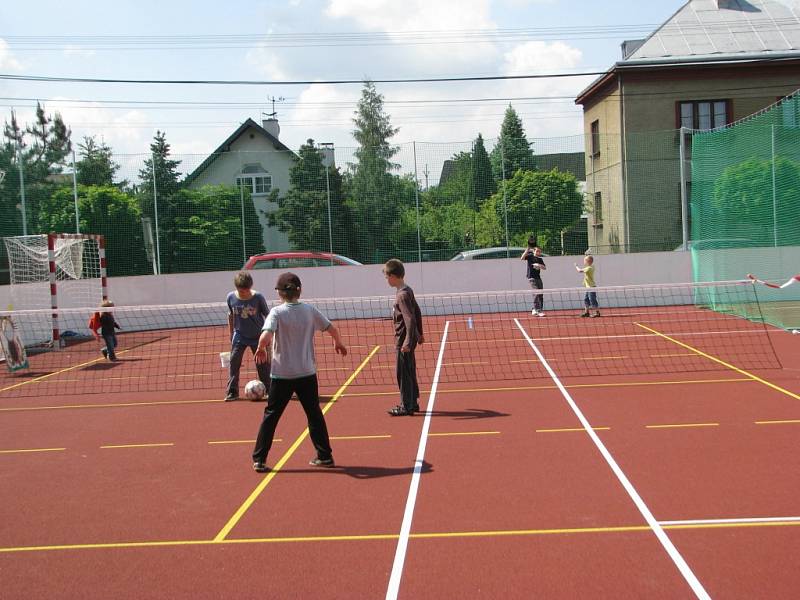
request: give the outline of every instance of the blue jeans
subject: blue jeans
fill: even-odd
[[[115,332],[112,332],[107,334],[102,334],[102,337],[106,345],[104,349],[107,351],[108,358],[111,360],[116,360],[115,349],[117,346],[117,340]]]
[[[588,310],[590,306],[593,308],[598,309],[598,303],[597,299],[596,292],[592,291],[587,291],[584,300],[584,304]]]

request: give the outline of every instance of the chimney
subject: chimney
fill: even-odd
[[[626,59],[635,52],[643,45],[646,40],[644,39],[638,39],[634,40],[626,40],[621,43],[622,58],[624,60]]]
[[[262,120],[262,126],[266,131],[277,139],[279,138],[280,128],[277,118],[269,118]]]

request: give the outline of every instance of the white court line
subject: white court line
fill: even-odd
[[[659,525],[666,526],[695,525],[730,524],[764,523],[773,522],[800,522],[800,517],[766,517],[762,518],[740,518],[718,519],[685,520],[663,521],[659,521]]]
[[[429,398],[419,444],[413,473],[400,532],[393,565],[386,596],[386,600],[395,600],[398,596],[413,516],[428,435],[442,363],[450,321],[446,321],[443,334]]]
[[[690,568],[673,544],[631,483],[593,429],[591,425],[581,411],[533,341],[517,319],[515,319],[515,323],[553,380],[586,432],[610,467],[658,539],[698,598],[710,600],[710,597]]]

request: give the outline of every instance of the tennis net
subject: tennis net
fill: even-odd
[[[722,282],[595,288],[601,317],[583,317],[584,288],[542,290],[545,317],[532,316],[533,291],[510,291],[417,296],[423,315],[425,343],[415,353],[420,384],[430,383],[440,361],[440,383],[460,383],[547,378],[547,372],[531,346],[535,345],[560,377],[593,377],[697,372],[724,369],[720,361],[742,369],[780,368],[752,283]],[[230,350],[226,304],[220,303],[180,305],[116,307],[112,309],[121,329],[118,334],[117,362],[109,362],[100,354],[101,344],[91,337],[86,321],[97,308],[4,312],[21,331],[57,316],[62,343],[27,347],[29,368],[0,374],[0,397],[183,391],[207,392],[207,397],[223,396],[229,373],[221,364],[220,353]],[[334,353],[331,338],[321,333],[316,341],[318,372],[322,388],[338,387],[363,364],[352,384],[379,387],[396,385],[395,349],[391,316],[393,297],[380,297],[309,300],[337,325],[350,352],[345,358]],[[257,376],[249,351],[242,365],[241,385]]]

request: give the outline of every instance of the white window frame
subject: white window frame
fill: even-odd
[[[243,186],[250,190],[252,196],[261,196],[269,194],[272,189],[272,177],[269,173],[263,172],[255,173],[238,174],[236,178],[236,184],[237,188]]]

